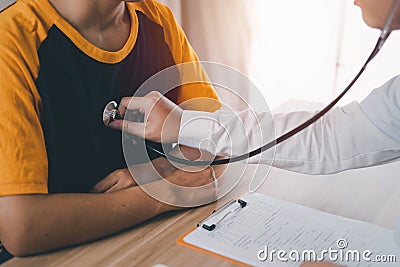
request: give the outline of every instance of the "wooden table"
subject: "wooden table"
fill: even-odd
[[[255,167],[251,166],[247,170],[244,178],[232,192],[218,202],[199,208],[164,214],[121,233],[101,240],[62,250],[37,256],[25,258],[15,258],[5,264],[4,267],[17,266],[117,266],[152,266],[158,264],[164,264],[168,266],[232,266],[231,263],[221,260],[176,244],[176,240],[182,235],[190,230],[202,219],[211,213],[213,209],[223,204],[230,198],[239,196],[247,190],[250,176],[255,172]],[[393,228],[400,215],[400,162],[387,165],[359,170],[355,170],[328,176],[312,176],[293,173],[273,168],[259,192],[321,210],[343,216],[369,222],[389,228]],[[268,171],[268,167],[262,166],[257,170],[257,176]],[[228,171],[227,175],[235,176],[235,166]]]

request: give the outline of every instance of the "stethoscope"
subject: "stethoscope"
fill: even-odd
[[[400,3],[400,0],[395,0],[392,6],[376,45],[368,58],[356,76],[343,91],[340,95],[335,98],[331,103],[315,115],[295,128],[261,147],[245,154],[235,157],[209,161],[193,161],[173,156],[163,151],[153,147],[151,143],[145,142],[145,146],[150,150],[161,156],[170,160],[176,163],[192,166],[204,166],[221,165],[241,161],[255,156],[262,153],[279,144],[305,129],[314,123],[322,117],[335,106],[352,87],[360,77],[368,65],[375,57],[381,49],[389,36],[391,32],[390,27],[396,11]],[[103,121],[106,126],[114,120],[122,119],[118,111],[118,106],[116,102],[112,101],[106,105],[103,114]],[[140,140],[141,138],[132,135],[132,139]]]

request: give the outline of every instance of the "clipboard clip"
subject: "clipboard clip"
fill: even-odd
[[[220,223],[228,217],[228,215],[232,214],[237,212],[243,208],[247,206],[247,202],[241,199],[235,200],[234,199],[228,202],[220,208],[216,210],[214,210],[212,214],[208,217],[202,221],[197,224],[198,228],[200,226],[205,229],[209,231],[213,231],[219,223]],[[206,222],[212,221],[213,217],[216,221],[208,223]],[[235,205],[237,207],[232,207]],[[237,205],[234,204],[239,204]]]

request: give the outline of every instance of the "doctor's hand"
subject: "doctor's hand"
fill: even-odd
[[[178,139],[181,119],[182,115],[182,109],[176,105],[171,101],[163,96],[158,92],[152,92],[143,97],[127,97],[122,99],[118,109],[121,117],[124,117],[127,111],[138,111],[144,115],[144,123],[119,120],[114,121],[109,124],[111,128],[125,131],[151,141],[166,143],[176,143]]]

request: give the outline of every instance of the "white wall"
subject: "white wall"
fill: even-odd
[[[10,5],[12,3],[16,1],[14,0],[0,0],[0,10],[1,10],[6,7]]]
[[[345,24],[343,35],[343,39],[341,43],[341,54],[338,63],[338,76],[336,90],[335,94],[339,93],[355,75],[371,52],[376,43],[376,41],[380,34],[379,30],[372,29],[365,25],[361,17],[361,13],[358,7],[353,6],[351,1],[346,1],[346,12],[344,20]],[[400,58],[399,48],[400,44],[400,32],[395,30],[391,35],[379,55],[371,63],[363,75],[354,87],[344,99],[341,104],[347,103],[356,100],[363,100],[374,88],[378,87],[391,78],[399,74],[400,70],[399,66]]]
[[[308,0],[296,1],[252,0],[254,13],[253,26],[254,31],[253,40],[253,49],[251,77],[258,85],[272,109],[288,99],[303,99],[320,102],[324,102],[330,99],[334,90],[336,62],[338,56],[339,38],[341,30],[341,15],[343,7],[342,0]]]
[[[274,108],[289,99],[299,99],[326,103],[342,90],[359,69],[375,44],[380,31],[369,28],[363,23],[360,10],[347,0],[304,0],[300,1],[250,0],[253,10],[253,49],[251,77],[259,86],[271,107]],[[400,57],[396,50],[400,42],[400,33],[393,33],[389,39],[382,52],[372,63],[360,80],[341,104],[347,103],[354,100],[361,100],[374,88],[380,85],[398,72],[397,67]]]
[[[159,0],[159,2],[161,2],[167,5],[171,8],[174,13],[175,18],[181,26],[182,24],[182,4],[181,0]]]

